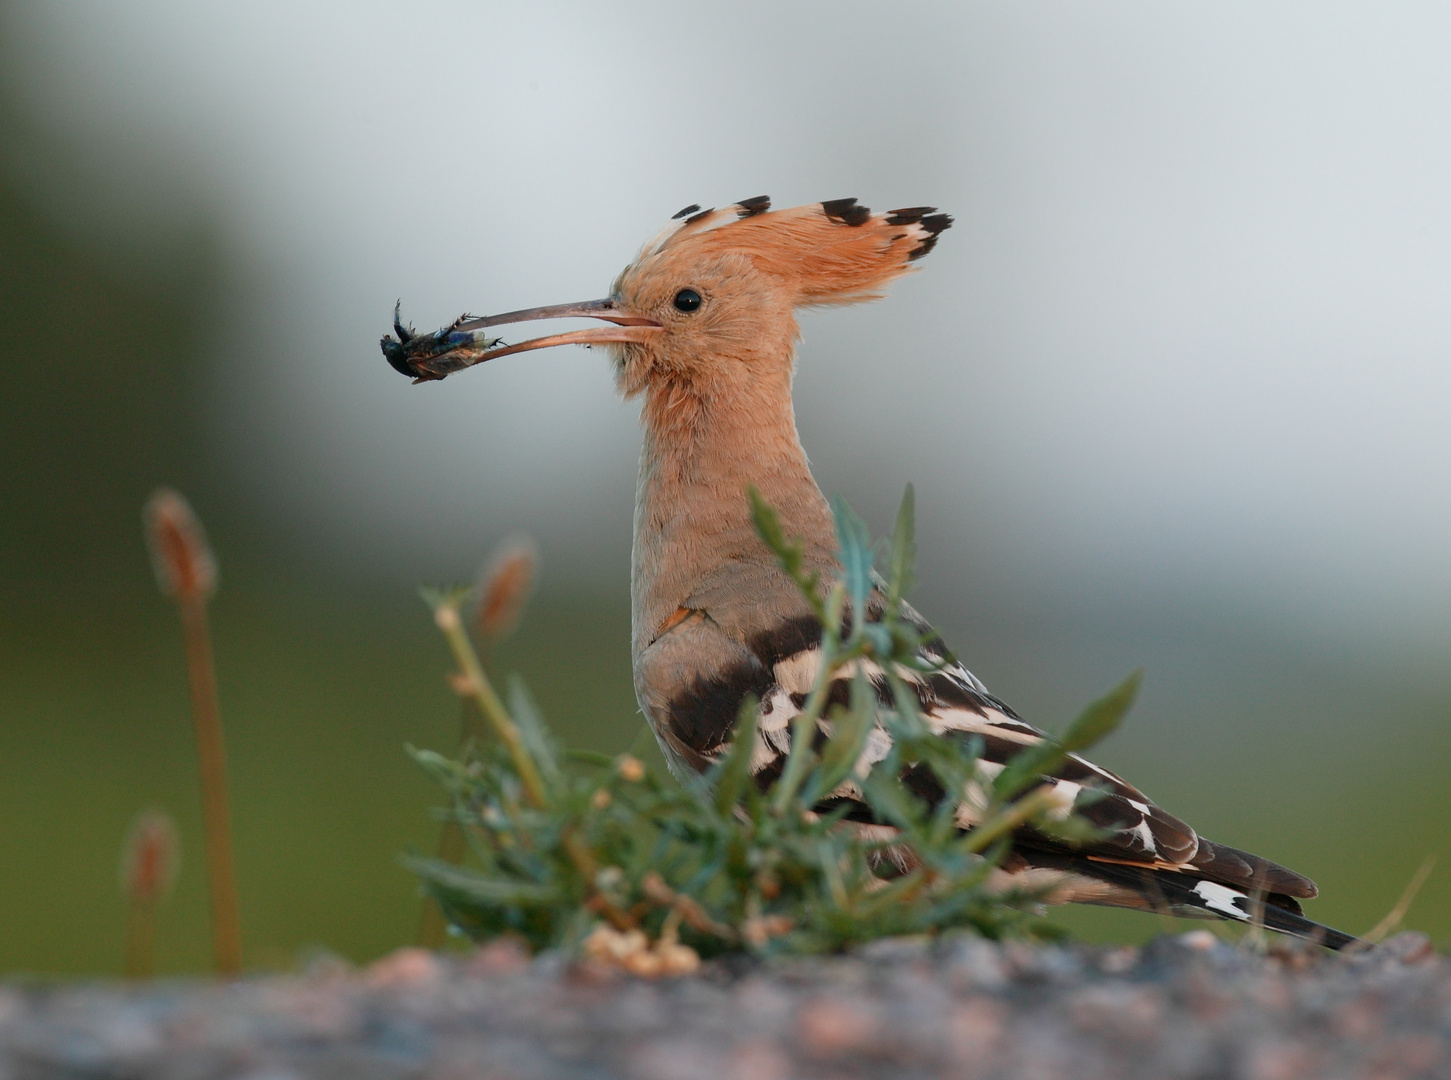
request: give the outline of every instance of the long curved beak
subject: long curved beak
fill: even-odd
[[[531,308],[480,318],[467,318],[456,325],[455,329],[472,330],[513,323],[550,319],[584,317],[598,318],[618,325],[660,327],[659,323],[649,319],[628,315],[619,311],[613,297],[584,302]]]
[[[418,334],[403,325],[395,308],[394,327],[398,339],[386,335],[380,342],[384,355],[395,369],[414,378],[415,382],[437,380],[464,369],[501,356],[559,345],[644,341],[664,328],[656,321],[619,312],[613,297],[585,302],[532,308],[485,317],[462,317],[449,327],[430,334]],[[490,327],[520,322],[581,317],[597,318],[615,325],[544,336],[508,346],[484,333]]]

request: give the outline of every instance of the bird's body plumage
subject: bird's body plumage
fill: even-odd
[[[763,786],[779,775],[790,748],[792,724],[819,672],[821,627],[806,600],[756,533],[746,492],[753,486],[802,544],[806,566],[828,580],[839,574],[832,512],[814,480],[796,431],[792,395],[798,308],[870,299],[930,250],[952,219],[923,206],[876,215],[848,199],[772,212],[764,196],[710,212],[689,206],[617,279],[610,299],[513,315],[590,314],[616,326],[537,340],[537,344],[608,341],[622,393],[642,398],[643,443],[637,491],[632,562],[632,656],[638,701],[673,769],[683,774],[705,771],[730,743],[742,703],[751,695],[760,703],[751,769]],[[1316,895],[1315,883],[1268,860],[1208,841],[1124,780],[1076,755],[1040,782],[1052,786],[1062,813],[1076,812],[1098,828],[1097,838],[1073,846],[1026,827],[1018,832],[1002,872],[1052,902],[1086,902],[1263,923],[1338,948],[1355,939],[1304,919],[1297,900]],[[923,718],[940,737],[978,740],[983,790],[944,792],[928,768],[905,769],[901,782],[929,800],[955,799],[958,824],[970,830],[984,807],[984,790],[1012,756],[1047,737],[1015,714],[954,658],[924,620],[905,609],[923,635],[925,672],[899,672],[916,695]],[[435,378],[507,350],[399,361],[396,348],[389,361],[420,378]],[[886,756],[891,737],[880,723],[869,735],[856,775]],[[848,779],[830,799],[866,827],[874,827]],[[512,317],[455,323],[455,338]],[[883,672],[867,670],[884,706],[892,702]],[[832,691],[845,701],[849,677]]]

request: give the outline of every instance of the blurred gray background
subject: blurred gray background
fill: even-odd
[[[914,599],[988,685],[1036,722],[1054,727],[1134,667],[1147,667],[1146,691],[1128,726],[1097,755],[1216,840],[1261,851],[1320,880],[1314,915],[1362,932],[1389,910],[1424,856],[1451,848],[1447,771],[1451,761],[1451,199],[1451,14],[1440,4],[655,3],[84,3],[0,1],[0,450],[0,911],[0,970],[107,971],[119,965],[118,844],[132,813],[158,803],[181,819],[189,864],[162,924],[163,967],[190,971],[206,959],[195,787],[177,630],[150,582],[137,515],[156,483],[181,486],[211,529],[224,572],[215,611],[250,964],[286,964],[312,945],[364,959],[412,938],[417,901],[393,854],[431,843],[430,790],[401,753],[404,742],[448,748],[457,718],[416,583],[465,579],[505,533],[532,531],[544,551],[545,585],[525,631],[495,662],[524,671],[569,740],[621,750],[640,732],[629,687],[627,580],[637,409],[615,399],[604,357],[573,348],[512,357],[441,384],[410,387],[377,351],[394,301],[423,329],[459,315],[597,297],[673,210],[769,193],[779,207],[851,195],[876,208],[934,203],[958,219],[932,256],[883,303],[804,316],[797,396],[800,429],[820,481],[885,530],[905,481],[918,485],[922,581]],[[1451,936],[1451,865],[1433,874],[1408,922]],[[1153,920],[1086,913],[1063,919],[1086,936],[1131,939],[1160,929]]]

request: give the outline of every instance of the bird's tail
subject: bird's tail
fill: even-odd
[[[1352,945],[1362,943],[1362,939],[1314,921],[1302,915],[1264,902],[1260,907],[1259,917],[1248,921],[1258,921],[1268,928],[1316,943],[1337,951]]]
[[[1264,927],[1337,950],[1359,943],[1361,939],[1304,917],[1296,898],[1280,893],[1257,893],[1171,870],[1100,861],[1075,853],[1019,850],[1029,864],[1056,869],[1113,886],[1115,895],[1100,894],[1086,902],[1126,907],[1190,918],[1218,918]]]

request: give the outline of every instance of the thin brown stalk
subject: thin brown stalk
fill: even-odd
[[[204,600],[196,599],[179,603],[184,631],[203,801],[205,852],[209,880],[216,972],[229,977],[238,973],[241,965],[240,923],[232,844],[224,744],[212,649]]]
[[[127,978],[149,978],[154,970],[157,909],[171,889],[176,874],[178,845],[175,827],[169,816],[152,810],[141,815],[132,826],[124,845],[121,880],[128,907],[125,946],[124,973]]]
[[[456,603],[443,603],[435,609],[435,621],[450,646],[462,676],[457,687],[478,709],[510,754],[520,778],[526,798],[536,808],[544,808],[548,800],[543,780],[533,759],[524,745],[521,733],[487,678],[477,655],[464,629]]]
[[[1399,928],[1420,890],[1429,876],[1437,861],[1436,855],[1432,854],[1425,858],[1409,882],[1398,901],[1382,920],[1370,931],[1363,936],[1363,940],[1371,944],[1376,944]]]
[[[1251,912],[1249,927],[1244,939],[1245,946],[1253,952],[1263,954],[1269,949],[1269,942],[1265,921],[1265,899],[1267,892],[1264,882],[1263,874],[1257,874],[1249,895]]]
[[[155,901],[134,899],[128,902],[125,944],[124,975],[127,979],[150,979],[154,972],[154,960],[156,933],[156,917],[157,905]]]
[[[1001,810],[968,833],[964,846],[970,852],[979,853],[996,841],[1037,816],[1055,806],[1055,795],[1051,788],[1044,787],[1035,790]]]
[[[241,967],[240,928],[231,835],[224,746],[206,604],[215,587],[216,565],[200,525],[185,500],[176,492],[162,488],[148,502],[145,513],[148,540],[161,590],[176,601],[182,622],[203,801],[206,864],[208,872],[216,972],[222,975],[235,975]]]
[[[672,890],[659,873],[652,871],[645,875],[641,882],[644,893],[653,903],[670,908],[672,914],[676,914],[699,933],[712,935],[727,941],[734,941],[739,938],[733,929],[711,918],[706,910],[692,897]]]
[[[531,806],[541,808],[547,804],[547,794],[536,764],[523,744],[522,736],[488,679],[480,659],[464,628],[456,599],[439,602],[434,609],[435,623],[444,634],[460,670],[451,681],[454,688],[464,700],[460,738],[461,744],[483,732],[485,722],[510,753],[523,786],[524,794]],[[446,921],[436,902],[429,898],[425,903],[419,930],[419,942],[424,948],[439,948],[446,939]],[[440,838],[438,858],[456,865],[463,859],[466,838],[458,822],[445,822]]]

